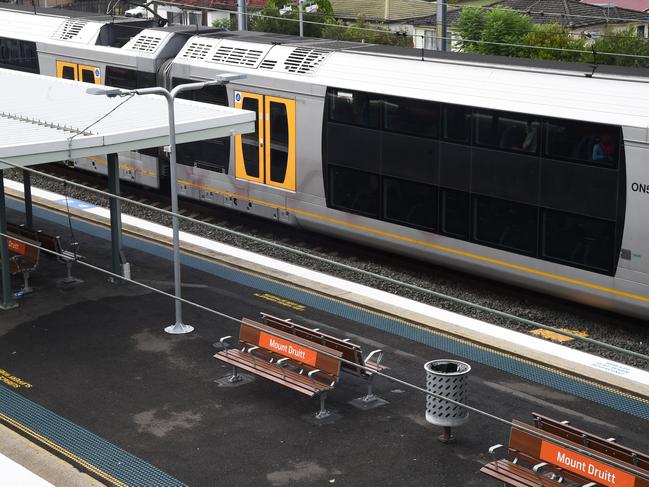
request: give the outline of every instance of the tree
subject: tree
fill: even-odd
[[[520,45],[526,44],[527,36],[532,29],[532,23],[530,17],[507,8],[498,8],[487,11],[475,7],[463,9],[454,25],[463,40],[462,45],[465,51],[490,55],[517,56],[521,49]]]
[[[569,31],[564,28],[559,24],[554,23],[552,24],[538,24],[534,26],[532,31],[528,33],[525,44],[549,49],[542,49],[531,47],[521,51],[521,55],[535,59],[557,60],[575,62],[585,61],[586,54],[582,52],[573,52],[588,50],[585,39],[571,35]]]
[[[346,25],[340,21],[335,21],[323,29],[321,35],[324,38],[348,41],[370,43],[374,44],[395,45],[407,47],[413,47],[412,39],[404,33],[390,31],[386,26],[378,24],[370,24],[362,19],[357,22],[350,25]]]
[[[629,54],[641,56],[649,56],[649,46],[647,41],[639,37],[634,27],[630,27],[625,29],[616,31],[610,28],[606,29],[603,36],[596,39],[592,45],[596,53],[596,62],[602,64],[636,67],[649,67],[649,59],[635,57],[608,55],[599,53]]]
[[[261,10],[259,14],[251,17],[249,26],[250,30],[297,35],[299,34],[299,24],[298,20],[299,16],[297,7],[293,7],[290,15],[280,16],[280,9],[291,2],[288,0],[268,0],[266,6]],[[304,35],[308,37],[320,37],[324,26],[319,24],[329,23],[333,21],[333,9],[329,0],[315,0],[313,3],[317,4],[318,8],[317,12],[313,13],[303,12],[303,21]]]

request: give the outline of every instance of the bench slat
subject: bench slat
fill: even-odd
[[[543,476],[542,479],[533,472],[526,468],[516,464],[508,460],[500,460],[490,463],[482,467],[480,472],[514,487],[564,487],[558,482],[553,480],[546,476]]]

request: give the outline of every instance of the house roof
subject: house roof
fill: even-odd
[[[431,16],[435,12],[437,7],[435,2],[420,0],[331,0],[331,4],[333,8],[334,17],[344,19],[357,19],[361,18],[365,20],[391,22]]]
[[[557,23],[569,28],[578,28],[606,24],[622,24],[631,20],[641,22],[647,22],[647,15],[641,12],[617,7],[604,7],[581,2],[577,0],[502,0],[489,5],[489,7],[506,7],[516,11],[524,12],[531,17],[534,23]],[[456,21],[461,9],[456,9],[448,12],[447,20],[450,25]],[[421,25],[435,22],[437,16],[433,15],[426,19],[418,19],[414,24]]]
[[[237,0],[161,0],[157,3],[175,5],[181,7],[190,7],[200,9],[204,8],[207,9],[214,9],[237,10]],[[264,8],[267,0],[246,0],[246,5],[249,10],[260,10]]]
[[[646,12],[649,10],[649,0],[580,0],[584,3],[606,7],[613,6],[637,11]]]

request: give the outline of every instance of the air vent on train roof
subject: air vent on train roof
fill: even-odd
[[[276,65],[278,60],[274,60],[264,59],[261,63],[259,67],[259,69],[266,69],[273,70]]]
[[[137,51],[148,52],[154,52],[160,44],[162,40],[161,38],[153,36],[141,34],[137,36],[137,37],[129,49]]]
[[[199,42],[192,42],[187,48],[183,54],[183,58],[195,59],[202,60],[206,57],[209,51],[212,47],[212,45]]]
[[[80,33],[83,28],[88,22],[88,20],[82,19],[77,19],[69,18],[59,25],[56,30],[52,36],[53,39],[66,40],[70,39],[74,37]]]
[[[313,74],[319,66],[329,54],[331,52],[326,50],[298,47],[297,46],[284,62],[284,69],[289,72],[299,74]]]
[[[213,62],[249,67],[254,68],[256,66],[264,52],[265,51],[260,50],[224,45],[220,45],[215,53],[212,57]]]

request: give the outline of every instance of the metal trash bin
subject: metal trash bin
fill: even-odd
[[[448,359],[428,361],[424,366],[427,376],[427,391],[453,400],[465,405],[467,396],[468,374],[471,369],[470,365],[460,361]],[[451,427],[456,427],[468,422],[469,413],[467,409],[434,396],[427,394],[426,407],[426,419],[429,423],[443,427],[443,434],[439,436],[439,440],[446,443],[455,440],[451,433]]]

